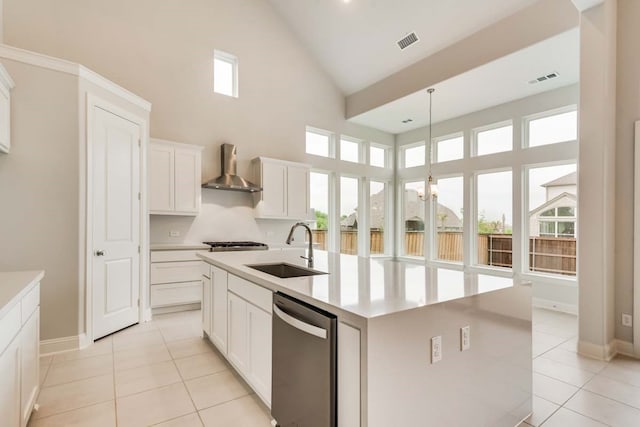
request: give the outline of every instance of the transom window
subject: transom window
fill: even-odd
[[[370,144],[369,149],[369,164],[372,166],[384,168],[387,164],[387,149],[383,147],[374,144]]]
[[[307,126],[305,137],[306,135],[306,153],[323,157],[333,157],[333,149],[332,144],[333,136],[330,132],[312,128]]]
[[[508,151],[511,151],[513,147],[513,126],[510,124],[503,126],[495,127],[485,130],[481,129],[475,131],[475,139],[476,155],[480,156],[490,154]]]
[[[433,144],[434,150],[433,156],[435,164],[436,163],[448,161],[462,159],[464,155],[464,140],[462,135],[457,135],[457,136],[435,139]]]
[[[419,143],[409,145],[402,148],[403,152],[404,167],[407,168],[421,166],[425,165],[425,157],[426,153],[425,149],[425,145],[424,141]]]
[[[355,163],[361,163],[362,161],[361,149],[362,141],[357,139],[346,136],[341,136],[340,145],[340,160],[347,161]]]
[[[532,147],[552,144],[561,142],[577,140],[577,110],[566,112],[528,120],[528,146]]]
[[[214,92],[231,97],[238,97],[238,58],[232,54],[218,50],[214,50]]]

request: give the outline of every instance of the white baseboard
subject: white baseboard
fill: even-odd
[[[185,311],[197,310],[201,308],[201,303],[195,303],[191,304],[186,304],[171,306],[163,307],[151,308],[152,315],[166,314],[171,313]]]
[[[40,341],[40,354],[43,355],[62,352],[66,351],[77,350],[80,348],[81,340],[81,336],[71,336],[46,340]]]
[[[616,349],[618,354],[621,354],[629,357],[636,358],[640,358],[640,356],[635,354],[634,349],[633,343],[631,342],[616,339]]]
[[[532,302],[533,307],[542,308],[558,311],[575,315],[579,314],[578,313],[578,308],[576,305],[557,302],[556,301],[533,297]]]
[[[617,340],[614,339],[604,346],[599,345],[583,341],[578,341],[578,353],[581,355],[599,360],[610,361],[617,353]]]

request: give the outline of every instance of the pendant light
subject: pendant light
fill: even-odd
[[[428,183],[429,195],[435,199],[438,195],[438,191],[437,184],[433,183],[432,170],[432,114],[432,95],[435,90],[434,88],[428,88],[427,91],[429,95],[429,135],[428,139],[429,157],[429,170]]]

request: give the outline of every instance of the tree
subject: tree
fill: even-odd
[[[328,214],[320,211],[315,211],[316,221],[316,229],[321,230],[327,230],[328,218]]]

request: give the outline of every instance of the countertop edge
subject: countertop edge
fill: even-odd
[[[32,274],[31,279],[27,279],[26,283],[20,288],[20,290],[11,297],[0,307],[0,319],[2,319],[10,309],[12,309],[16,303],[19,303],[22,298],[35,287],[37,283],[41,281],[45,274],[45,270],[26,270],[28,271],[1,272],[0,274],[4,273],[8,273],[25,274],[23,275]]]

